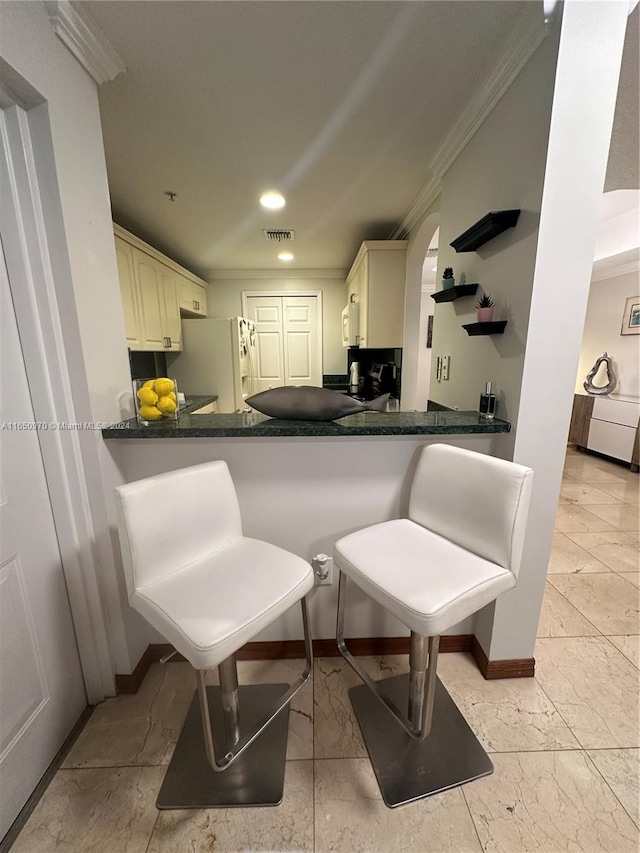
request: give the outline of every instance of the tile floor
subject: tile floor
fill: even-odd
[[[284,802],[276,809],[157,811],[154,802],[195,685],[188,664],[154,665],[137,695],[119,697],[99,705],[16,842],[12,853],[103,853],[203,853],[213,851],[306,851],[460,853],[468,851],[621,853],[640,850],[638,684],[639,649],[638,476],[608,462],[569,449],[536,651],[536,678],[485,682],[468,654],[444,654],[440,660],[439,674],[496,764],[494,775],[404,808],[389,811],[382,802],[346,692],[357,679],[339,658],[316,659],[313,679],[296,698],[291,714]],[[298,662],[240,663],[241,681],[279,681],[291,679]],[[406,670],[405,658],[364,658],[369,671],[383,677]]]

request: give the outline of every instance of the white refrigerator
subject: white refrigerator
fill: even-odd
[[[188,395],[218,395],[218,413],[231,413],[248,408],[245,401],[256,390],[256,339],[254,322],[242,317],[227,318],[182,319],[183,352],[167,354],[168,375],[177,381],[179,390]]]

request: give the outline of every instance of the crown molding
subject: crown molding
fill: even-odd
[[[126,70],[124,63],[88,11],[83,8],[82,12],[68,0],[45,0],[45,6],[52,26],[56,34],[82,66],[99,85],[111,80]]]
[[[209,271],[207,277],[209,281],[224,279],[245,280],[272,279],[340,279],[344,282],[348,271],[341,269],[287,269],[283,270],[275,269],[216,269]]]
[[[442,178],[511,85],[519,73],[549,33],[550,25],[545,22],[541,14],[533,20],[520,23],[529,11],[524,9],[513,28],[499,57],[467,104],[428,165],[430,176],[400,223],[391,235],[392,239],[407,235],[422,218],[439,193]]]
[[[187,278],[198,285],[206,287],[207,282],[182,266],[152,246],[136,236],[126,229],[114,222],[113,227],[114,235],[158,261],[183,277]]]
[[[597,282],[624,275],[640,272],[640,261],[636,261],[629,263],[616,265],[609,268],[600,269],[592,274],[591,281],[593,282]]]

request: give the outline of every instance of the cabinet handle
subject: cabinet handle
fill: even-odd
[[[197,310],[197,304],[196,300],[193,300],[193,306],[194,310]]]
[[[171,348],[172,346],[172,341],[170,337],[167,338],[168,343],[168,347]]]

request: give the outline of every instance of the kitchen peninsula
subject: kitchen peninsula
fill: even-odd
[[[356,529],[403,515],[406,511],[410,484],[419,451],[426,442],[444,442],[501,457],[501,441],[512,427],[502,419],[486,420],[476,412],[437,411],[388,413],[362,412],[329,422],[272,419],[256,412],[240,414],[181,414],[178,419],[140,427],[133,418],[121,428],[104,430],[105,446],[125,482],[216,459],[226,460],[238,492],[245,535],[270,541],[311,561],[317,554],[332,554],[334,540]],[[365,638],[405,636],[408,632],[392,615],[354,590],[347,625],[348,636]],[[312,632],[315,639],[334,637],[338,579],[334,573],[328,584],[317,587],[311,599]],[[298,612],[292,611],[258,638],[262,640],[294,640],[302,636]],[[473,634],[472,618],[451,629],[453,634]]]

